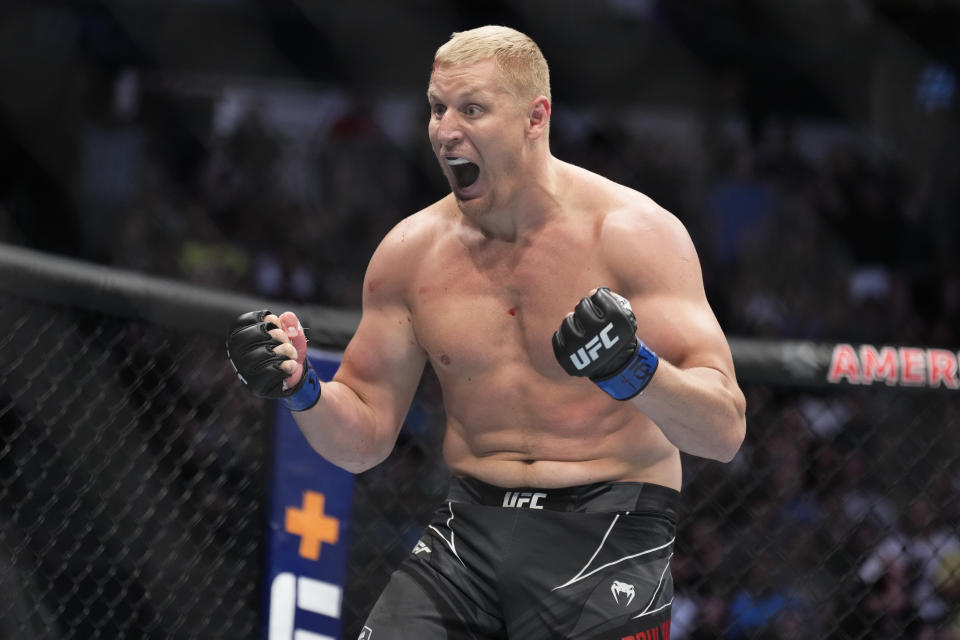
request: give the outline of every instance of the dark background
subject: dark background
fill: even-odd
[[[454,31],[496,22],[522,29],[539,42],[553,70],[553,152],[650,195],[685,222],[699,250],[710,300],[730,336],[960,348],[960,191],[959,2],[854,0],[702,1],[643,0],[454,2],[195,0],[39,1],[0,4],[0,241],[261,298],[357,309],[363,270],[378,240],[397,221],[445,195],[447,188],[426,143],[426,84],[434,50]],[[270,435],[269,407],[245,394],[226,364],[217,326],[186,332],[61,303],[37,302],[20,291],[0,303],[0,510],[0,637],[101,638],[257,637],[261,622],[263,518]],[[749,429],[743,449],[730,466],[685,458],[684,509],[675,558],[674,638],[960,639],[960,406],[954,389],[790,388],[773,376],[746,386]],[[343,624],[352,638],[392,568],[409,552],[446,483],[437,445],[443,420],[439,391],[428,371],[392,458],[358,478]]]
[[[960,7],[956,1],[827,0],[663,2],[655,0],[450,2],[365,0],[351,3],[238,0],[71,2],[6,2],[0,12],[0,239],[121,267],[300,301],[356,307],[365,263],[385,229],[447,192],[427,145],[424,91],[434,50],[451,32],[487,23],[508,23],[537,39],[553,69],[553,152],[651,195],[685,221],[700,250],[711,300],[730,334],[880,340],[956,346],[960,295],[957,218]]]

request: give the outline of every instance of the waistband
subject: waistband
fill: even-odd
[[[452,477],[448,494],[449,501],[507,508],[542,509],[555,511],[584,513],[595,512],[660,512],[675,520],[680,496],[680,491],[660,485],[640,482],[608,482],[549,489],[528,487],[505,488],[487,484],[473,478]]]

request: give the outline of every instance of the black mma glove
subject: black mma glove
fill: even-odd
[[[303,363],[304,370],[298,384],[288,389],[285,383],[288,374],[279,366],[289,358],[274,353],[274,348],[283,344],[268,333],[278,326],[263,320],[271,311],[261,310],[241,314],[232,324],[226,342],[227,356],[239,379],[258,397],[283,399],[291,410],[302,411],[315,405],[320,395],[320,382],[308,359]]]
[[[587,377],[616,400],[627,400],[642,392],[654,375],[659,361],[658,356],[636,337],[637,323],[628,300],[602,286],[591,296],[582,298],[573,313],[564,319],[559,330],[553,335],[553,347],[556,358],[567,373],[573,376]]]

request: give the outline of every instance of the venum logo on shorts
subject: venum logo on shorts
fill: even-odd
[[[611,592],[617,604],[625,607],[629,605],[635,597],[635,589],[634,585],[615,580],[611,585]]]
[[[502,506],[507,507],[538,509],[544,508],[540,501],[547,498],[547,493],[537,492],[522,492],[506,491],[504,495]]]
[[[616,336],[611,339],[608,334],[613,330],[614,326],[611,321],[596,335],[587,342],[585,346],[570,354],[570,358],[577,370],[582,370],[587,367],[590,363],[598,359],[598,354],[601,348],[609,349],[620,340],[619,336]]]
[[[372,636],[372,630],[370,627],[364,626],[357,640],[370,640]]]

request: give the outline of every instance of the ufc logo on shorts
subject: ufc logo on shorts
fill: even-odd
[[[541,509],[545,508],[539,502],[547,497],[547,493],[537,492],[517,492],[507,491],[504,495],[502,506],[507,507],[523,508],[527,504],[530,509]]]
[[[619,341],[619,336],[615,336],[612,340],[608,334],[614,327],[611,321],[595,336],[582,347],[569,356],[577,370],[582,370],[598,358],[598,354],[601,348],[608,349]]]

